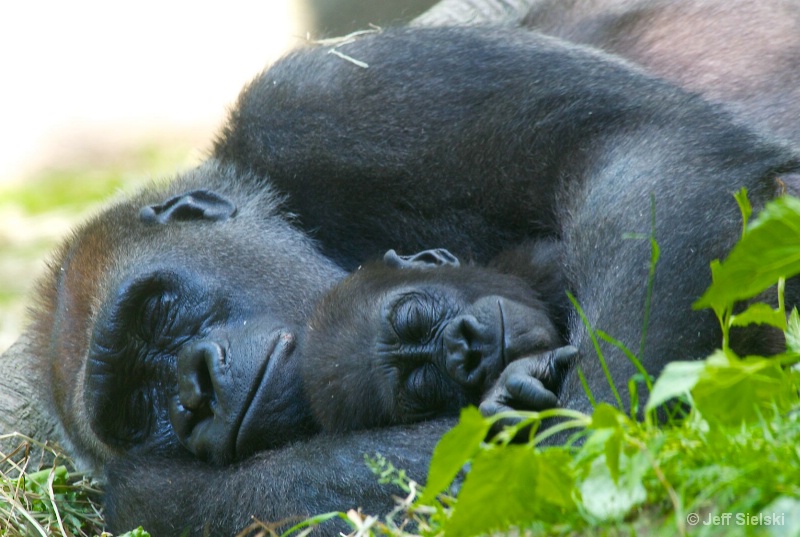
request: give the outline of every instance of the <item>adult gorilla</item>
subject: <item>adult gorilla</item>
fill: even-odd
[[[258,78],[243,94],[214,150],[215,159],[253,168],[264,183],[288,194],[284,209],[299,217],[298,224],[313,233],[325,255],[348,268],[393,246],[412,252],[435,244],[482,262],[531,237],[554,237],[564,246],[564,274],[591,321],[632,346],[638,343],[650,252],[646,241],[623,240],[624,233],[650,231],[650,193],[656,193],[658,236],[662,253],[644,359],[653,373],[674,357],[702,357],[718,344],[717,324],[710,312],[691,312],[691,303],[707,285],[710,259],[723,257],[740,233],[740,215],[730,193],[745,185],[757,209],[778,192],[780,184],[797,185],[798,161],[792,153],[735,124],[726,113],[614,59],[527,32],[485,29],[424,29],[380,32],[337,47],[339,52],[369,65],[368,69],[316,46],[291,54]],[[239,498],[227,505],[219,496],[199,499],[191,483],[204,482],[204,472],[175,475],[174,487],[163,488],[164,467],[153,463],[142,471],[127,464],[112,467],[109,484],[113,521],[133,523],[148,512],[145,522],[159,524],[176,517],[198,528],[221,508],[240,515]],[[584,328],[575,316],[568,320],[569,342],[581,349],[581,364],[600,400],[611,400]],[[567,406],[589,410],[589,405],[572,371],[559,395]],[[634,371],[623,355],[611,351],[606,355],[616,379],[626,379]],[[764,335],[752,341],[760,351],[769,351],[774,342]],[[218,531],[229,527],[225,518],[215,518]],[[246,460],[241,467],[261,476]]]

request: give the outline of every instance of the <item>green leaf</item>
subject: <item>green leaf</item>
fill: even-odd
[[[552,506],[560,507],[568,510],[576,508],[572,492],[575,487],[575,480],[572,470],[572,458],[567,451],[559,449],[549,449],[536,454],[539,460],[539,478],[537,482],[536,494],[543,505],[541,509],[552,512]],[[557,515],[553,517],[540,515],[540,517],[556,522],[560,519]]]
[[[611,478],[615,483],[619,480],[620,472],[620,455],[624,434],[623,427],[629,420],[623,412],[605,403],[601,403],[596,408],[592,416],[590,428],[596,431],[587,443],[598,445],[602,444],[602,448]],[[593,447],[589,447],[590,451],[594,452]],[[599,430],[606,434],[598,434]]]
[[[609,473],[614,483],[617,485],[620,477],[620,460],[623,436],[621,430],[616,430],[606,441],[604,453],[606,463],[608,467]]]
[[[751,422],[762,416],[789,410],[794,405],[798,405],[798,396],[790,376],[783,371],[780,361],[771,358],[751,357],[740,359],[718,351],[706,360],[706,367],[692,390],[692,396],[695,407],[707,421],[736,426],[744,422]]]
[[[769,202],[755,220],[739,243],[735,246],[716,272],[712,284],[694,305],[696,309],[708,307],[716,307],[721,304],[731,304],[736,301],[751,298],[775,283],[781,277],[789,278],[800,273],[800,199],[785,196]]]
[[[645,407],[646,411],[652,411],[669,400],[689,394],[696,384],[706,367],[706,362],[702,361],[678,361],[667,364],[662,372],[657,379],[650,394],[648,401]]]
[[[605,521],[618,520],[623,518],[630,512],[632,508],[644,502],[647,496],[646,491],[642,483],[642,479],[649,465],[645,455],[640,452],[635,452],[633,456],[628,456],[623,451],[619,453],[619,479],[613,479],[606,456],[602,455],[593,460],[588,476],[579,484],[583,505],[587,512],[597,519]]]
[[[150,534],[146,531],[140,526],[139,527],[123,534],[119,535],[119,537],[150,537]]]
[[[618,428],[627,421],[627,417],[618,409],[606,403],[599,403],[592,414],[592,420],[589,427],[594,429],[609,428]]]
[[[571,492],[574,486],[574,479],[571,472],[571,457],[563,450],[550,450],[539,452],[525,445],[510,445],[503,448],[483,451],[473,459],[472,466],[459,495],[457,505],[452,516],[445,525],[445,535],[452,537],[478,535],[492,531],[505,529],[512,525],[520,526],[537,521],[552,522],[563,520],[564,514],[575,509]]]
[[[774,309],[768,304],[759,302],[752,304],[744,311],[732,317],[732,326],[738,326],[742,327],[751,324],[766,324],[782,330],[786,329],[786,321],[785,314],[779,310]]]
[[[445,434],[437,444],[433,453],[428,477],[424,492],[418,501],[422,504],[431,504],[439,493],[448,487],[461,469],[478,451],[489,430],[491,423],[485,419],[475,407],[468,407],[462,410],[459,422],[456,426]]]
[[[797,308],[793,308],[789,318],[785,332],[785,337],[787,350],[794,353],[800,353],[800,315],[798,312]]]
[[[736,201],[739,206],[740,211],[742,215],[743,225],[742,237],[745,235],[748,221],[752,213],[752,207],[749,201],[746,188],[742,187],[739,191],[734,194]]]

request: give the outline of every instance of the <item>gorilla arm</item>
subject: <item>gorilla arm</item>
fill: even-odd
[[[46,404],[38,397],[41,391],[42,379],[38,373],[42,369],[32,366],[33,354],[30,350],[30,336],[28,332],[22,334],[12,346],[0,356],[0,434],[18,432],[41,441],[57,438],[56,432],[57,428],[56,423],[51,414],[47,412]],[[7,454],[19,445],[19,441],[14,438],[0,440],[0,452]]]
[[[398,468],[406,470],[413,480],[424,481],[433,447],[443,433],[454,424],[451,420],[440,420],[403,427],[360,432],[343,436],[323,435],[284,448],[266,451],[233,466],[216,467],[193,460],[156,460],[151,456],[142,461],[130,457],[111,463],[107,469],[106,518],[110,531],[119,532],[141,525],[154,535],[182,535],[187,528],[190,534],[232,535],[252,522],[252,517],[268,522],[360,507],[370,514],[386,513],[394,506],[392,495],[400,492],[380,483],[363,462],[363,455],[382,454]],[[324,535],[337,535],[333,524],[328,522]]]

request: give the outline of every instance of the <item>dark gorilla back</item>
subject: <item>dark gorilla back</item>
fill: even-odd
[[[709,282],[709,261],[724,256],[740,234],[740,215],[731,193],[746,186],[757,210],[779,191],[777,179],[795,185],[798,166],[795,155],[736,124],[726,112],[614,58],[530,32],[480,28],[445,28],[383,31],[339,46],[339,51],[369,65],[366,69],[328,53],[329,47],[310,47],[293,53],[258,77],[243,93],[213,152],[218,158],[253,167],[289,196],[286,207],[299,216],[298,223],[318,240],[326,254],[348,268],[391,247],[407,252],[437,245],[481,262],[528,237],[552,236],[564,242],[566,279],[592,324],[638,349],[650,252],[648,242],[624,239],[626,233],[650,233],[650,195],[655,195],[657,238],[662,249],[644,355],[646,366],[655,375],[669,359],[703,357],[718,344],[718,326],[711,312],[692,312],[691,304]],[[611,398],[584,327],[574,315],[569,322],[569,342],[581,349],[581,365],[602,401]],[[610,348],[606,357],[620,385],[635,372],[621,352]],[[570,407],[588,410],[588,401],[571,374],[562,394]],[[756,339],[761,351],[770,351],[770,338]]]

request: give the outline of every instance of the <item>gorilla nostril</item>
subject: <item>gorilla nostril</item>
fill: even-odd
[[[179,353],[177,359],[178,385],[178,393],[181,405],[188,410],[197,411],[209,406],[215,396],[212,378],[212,372],[220,366],[226,364],[226,353],[220,345],[212,341],[202,341],[184,347]]]
[[[474,386],[482,384],[484,375],[483,368],[485,345],[484,338],[481,331],[482,327],[477,319],[470,315],[463,315],[453,320],[446,330],[444,336],[445,350],[445,366],[447,371],[452,378],[463,385]]]

